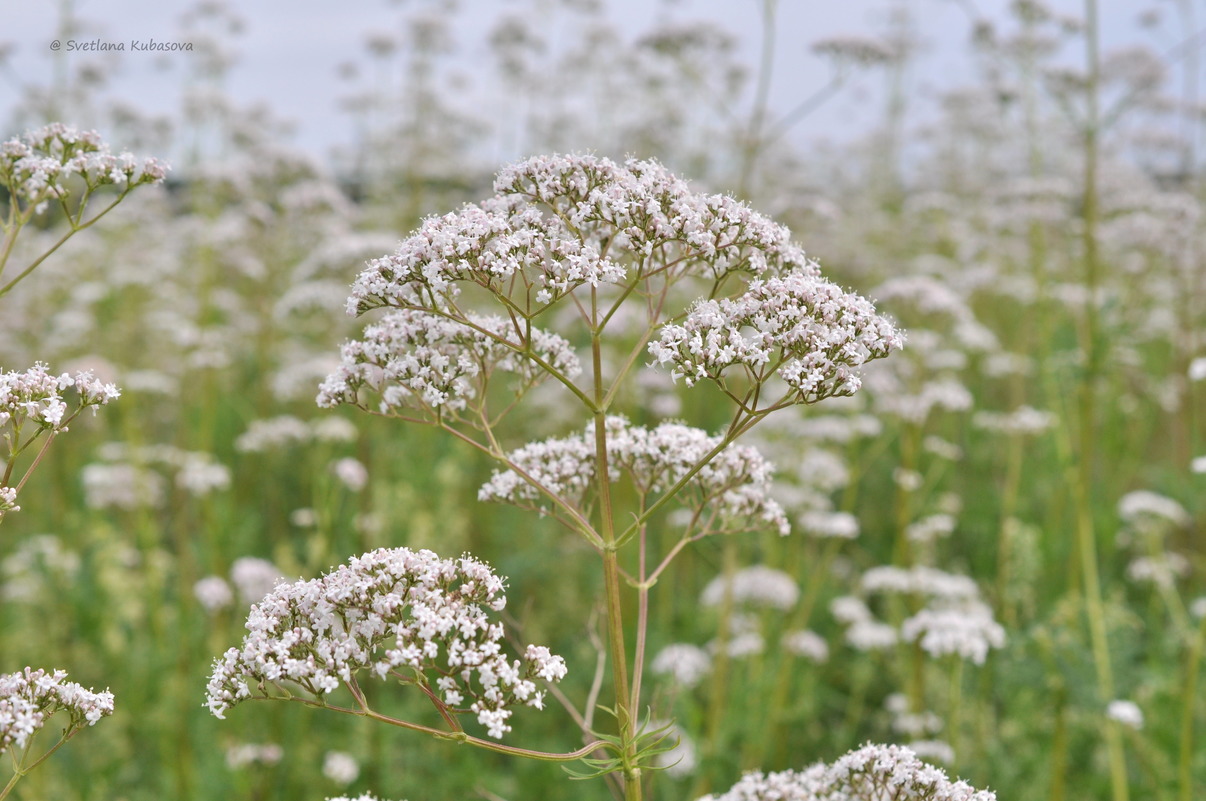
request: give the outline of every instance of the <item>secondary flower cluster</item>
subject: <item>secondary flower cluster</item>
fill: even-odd
[[[649,351],[659,365],[668,365],[674,378],[682,377],[690,387],[705,377],[722,383],[730,371],[759,385],[776,373],[790,388],[792,403],[814,403],[831,396],[852,395],[862,385],[857,369],[867,361],[885,356],[902,345],[902,337],[888,320],[877,315],[870,302],[819,277],[816,266],[810,264],[778,277],[752,281],[745,293],[734,299],[708,300],[695,304],[681,325],[671,324],[662,327],[659,338],[649,344]]]
[[[750,446],[730,444],[693,475],[684,488],[682,504],[699,510],[710,506],[720,523],[713,531],[741,531],[769,525],[785,536],[791,530],[783,509],[769,494],[774,466]],[[614,482],[627,473],[640,493],[663,493],[671,488],[722,442],[722,438],[679,423],[664,423],[651,430],[630,424],[623,416],[610,416],[605,420],[610,478]],[[525,507],[541,506],[541,489],[565,499],[579,502],[592,485],[596,471],[593,421],[580,435],[531,443],[510,454],[508,458],[527,478],[513,470],[497,471],[479,491],[479,500],[508,502]]]
[[[887,801],[891,799],[914,799],[918,801],[995,801],[996,794],[987,790],[977,790],[961,780],[952,782],[943,770],[922,762],[910,748],[893,745],[868,744],[846,754],[830,765],[818,763],[802,771],[785,771],[774,773],[751,772],[744,775],[740,781],[724,794],[705,796],[697,801]]]
[[[54,123],[3,143],[0,147],[0,182],[19,209],[19,216],[24,217],[30,208],[39,213],[51,199],[67,197],[71,180],[79,179],[89,191],[101,186],[110,185],[127,190],[139,185],[160,182],[166,176],[167,167],[154,158],[139,160],[129,153],[113,155],[96,131],[79,131],[59,123]]]
[[[381,395],[378,410],[385,415],[405,407],[462,411],[470,400],[484,395],[486,383],[494,369],[517,374],[520,392],[549,376],[544,365],[570,378],[580,373],[580,365],[568,342],[559,336],[533,328],[521,333],[508,321],[496,316],[468,315],[464,324],[433,313],[404,309],[392,311],[379,322],[366,328],[363,339],[346,343],[342,349],[342,366],[321,385],[317,403],[326,408],[342,403],[357,404],[359,389],[368,387]]]
[[[510,730],[511,707],[521,703],[541,709],[544,699],[534,680],[559,681],[566,673],[565,661],[541,646],[528,645],[523,660],[509,661],[502,653],[503,626],[490,622],[484,608],[499,611],[505,606],[504,583],[487,565],[468,556],[444,560],[429,550],[379,549],[355,558],[319,579],[279,585],[251,609],[242,648],[230,648],[215,664],[207,690],[207,706],[217,718],[268,683],[293,682],[314,695],[329,694],[365,669],[383,678],[392,674],[401,679],[434,682],[451,714],[472,712],[495,739]]]
[[[601,255],[597,249],[569,235],[558,220],[545,217],[539,210],[498,196],[479,205],[467,205],[459,212],[428,218],[416,233],[402,242],[395,254],[371,261],[353,285],[347,308],[352,315],[383,306],[442,309],[461,292],[456,283],[464,280],[506,295],[509,282],[521,281],[527,289],[529,302],[546,303],[583,284],[617,283],[626,275],[623,268]]]
[[[10,425],[18,431],[27,420],[44,429],[64,432],[67,424],[84,408],[101,406],[120,396],[120,391],[112,384],[101,383],[89,372],[79,372],[73,376],[67,373],[56,376],[48,372],[46,364],[39,362],[24,372],[9,371],[0,374],[0,427]],[[73,388],[78,395],[76,408],[68,414],[70,406],[63,396],[63,392]]]
[[[978,585],[969,577],[945,572],[925,565],[918,565],[908,569],[892,566],[878,566],[865,571],[860,582],[862,591],[869,594],[902,594],[926,599],[926,605],[902,622],[899,630],[876,619],[862,599],[847,596],[834,600],[831,610],[838,619],[849,626],[845,636],[854,647],[864,650],[892,647],[899,639],[909,642],[918,642],[926,653],[936,658],[953,655],[979,665],[984,663],[989,650],[1002,648],[1006,641],[1005,630],[994,620],[991,608],[981,600]]]
[[[113,714],[114,696],[108,691],[98,693],[85,689],[77,683],[65,681],[66,671],[57,670],[52,673],[27,667],[21,672],[0,675],[0,755],[14,744],[18,748],[24,748],[32,737],[50,717],[59,712],[67,712],[70,720],[64,728],[64,739],[86,726],[94,725],[102,717]]]

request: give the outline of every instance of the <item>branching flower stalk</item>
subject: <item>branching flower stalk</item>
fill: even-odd
[[[1083,588],[1100,696],[1105,702],[1114,698],[1114,682],[1098,566],[1097,542],[1091,507],[1097,419],[1095,400],[1104,349],[1099,341],[1098,318],[1099,259],[1097,237],[1099,204],[1097,181],[1100,120],[1098,90],[1100,79],[1097,0],[1085,0],[1086,82],[1086,119],[1084,123],[1084,182],[1082,239],[1086,293],[1084,325],[1081,341],[1086,363],[1078,398],[1079,439],[1075,462],[1070,472],[1073,482],[1078,549],[1083,575]],[[1113,801],[1127,801],[1129,794],[1127,771],[1120,730],[1116,721],[1108,720],[1105,733],[1109,756]]]
[[[655,162],[632,160],[622,164],[587,156],[536,157],[500,172],[492,199],[428,220],[391,255],[371,262],[354,284],[347,310],[354,315],[384,307],[385,316],[343,347],[343,366],[320,387],[319,405],[351,404],[374,414],[438,427],[493,459],[501,467],[479,492],[479,500],[506,502],[553,518],[590,543],[600,557],[616,734],[594,734],[611,756],[584,758],[593,775],[618,774],[627,800],[637,800],[667,731],[639,719],[650,589],[684,547],[705,536],[763,529],[790,531],[783,511],[767,494],[772,467],[755,450],[735,442],[774,411],[857,391],[859,366],[899,348],[902,336],[870,303],[833,285],[790,239],[789,231],[727,196],[698,194]],[[642,428],[613,413],[621,387],[645,357],[690,387],[707,379],[735,404],[728,428],[714,436],[675,422]],[[522,395],[549,378],[579,403],[589,423],[581,434],[506,449],[500,425]],[[648,526],[672,502],[691,511],[691,523],[664,556],[649,554]],[[636,509],[618,509],[612,484],[623,479],[636,490]],[[623,612],[627,593],[635,591],[637,616],[632,644]],[[590,342],[585,382],[570,341]],[[230,659],[214,672],[233,677],[252,663]],[[579,331],[562,334],[537,326],[577,321]],[[670,311],[685,300],[680,286],[704,297],[679,312]],[[506,376],[512,380],[508,393],[491,386]],[[621,560],[621,551],[635,542],[635,558]]]
[[[94,225],[140,186],[162,182],[168,168],[155,159],[137,160],[129,152],[114,156],[95,131],[81,132],[57,122],[0,144],[0,189],[4,191],[6,206],[0,220],[0,277],[4,273],[21,230],[54,203],[61,211],[68,227],[58,240],[5,283],[0,279],[0,299],[76,234]],[[117,386],[97,380],[90,372],[54,375],[40,361],[25,371],[0,371],[0,439],[3,443],[0,480],[0,524],[8,513],[19,511],[18,496],[54,441],[85,409],[102,407],[120,396]],[[14,775],[0,791],[0,800],[8,796],[20,779],[45,761],[80,730],[113,713],[114,698],[108,691],[95,693],[65,679],[65,671],[47,672],[26,667],[23,672],[0,676],[0,754],[10,749]],[[63,712],[70,718],[55,745],[39,755],[32,748],[33,739],[50,717]],[[89,201],[104,187],[116,189],[116,196],[99,211],[87,216]],[[16,480],[18,463],[41,440],[35,455]],[[81,192],[73,207],[68,201],[77,189]]]

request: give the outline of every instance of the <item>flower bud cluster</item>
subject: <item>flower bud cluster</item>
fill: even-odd
[[[215,662],[207,690],[207,706],[217,718],[268,683],[293,682],[314,695],[327,695],[363,671],[434,684],[451,714],[473,713],[492,737],[499,738],[510,729],[511,707],[520,704],[541,708],[544,694],[536,689],[536,680],[558,681],[567,673],[564,660],[540,646],[528,646],[522,660],[509,661],[502,653],[503,626],[490,622],[484,608],[499,611],[505,606],[504,581],[486,565],[467,555],[455,560],[442,559],[429,550],[379,549],[355,558],[319,579],[279,585],[251,609],[242,648],[231,648]]]
[[[139,160],[129,153],[113,154],[95,131],[78,131],[57,122],[0,144],[0,182],[23,213],[31,208],[38,212],[45,208],[51,198],[65,198],[69,192],[68,184],[75,178],[81,180],[88,191],[107,185],[127,190],[139,185],[162,182],[168,167],[154,158]]]
[[[690,478],[680,502],[699,510],[710,505],[724,522],[717,531],[741,531],[768,525],[784,536],[791,530],[782,507],[769,496],[774,466],[750,446],[730,444]],[[660,493],[669,490],[721,442],[722,438],[679,423],[666,422],[652,429],[631,425],[623,416],[609,416],[606,421],[608,463],[611,482],[627,474],[641,493]],[[531,478],[530,482],[513,470],[497,471],[479,491],[478,500],[508,502],[527,507],[539,502],[540,492],[532,480],[546,491],[567,499],[580,499],[592,485],[596,471],[593,421],[580,435],[531,443],[510,454],[508,459]]]
[[[868,744],[844,755],[830,765],[818,763],[802,771],[785,771],[767,774],[760,772],[748,773],[725,794],[705,796],[698,801],[869,801],[876,799],[915,799],[919,801],[995,801],[996,794],[987,790],[977,790],[961,780],[952,782],[943,770],[922,762],[910,748],[894,745]]]
[[[495,369],[517,374],[521,391],[549,376],[544,364],[569,378],[579,374],[581,367],[568,342],[556,335],[532,327],[519,343],[511,340],[520,339],[511,323],[497,316],[467,315],[468,325],[436,314],[408,309],[391,311],[377,323],[366,328],[363,339],[349,342],[342,347],[342,366],[322,384],[317,400],[320,407],[332,407],[341,403],[356,404],[360,388],[368,388],[380,393],[379,411],[385,415],[405,407],[463,410],[471,399],[484,395],[486,382]]]
[[[69,723],[63,727],[66,738],[85,726],[93,725],[101,718],[112,714],[114,707],[114,696],[108,691],[98,693],[85,689],[77,683],[65,681],[66,671],[59,670],[49,673],[43,669],[33,670],[27,666],[22,672],[0,675],[0,755],[14,744],[18,748],[24,748],[34,734],[55,714],[62,711],[68,713]]]
[[[857,369],[867,361],[885,356],[902,345],[902,336],[888,320],[877,315],[870,302],[819,277],[814,269],[797,269],[779,277],[752,281],[745,293],[735,299],[707,300],[696,304],[682,324],[668,324],[661,329],[660,337],[649,344],[649,351],[659,365],[668,365],[674,378],[682,377],[690,387],[705,377],[720,382],[732,368],[759,384],[776,374],[791,388],[794,403],[814,403],[830,396],[853,395],[862,384]]]
[[[20,511],[20,506],[16,504],[17,495],[17,489],[10,487],[0,486],[0,516],[9,511]]]

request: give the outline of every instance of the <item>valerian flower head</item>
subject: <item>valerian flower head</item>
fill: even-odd
[[[922,762],[910,748],[894,745],[868,744],[846,754],[831,764],[818,763],[802,771],[785,771],[767,774],[760,772],[748,773],[725,794],[705,796],[698,801],[877,801],[890,798],[913,799],[920,801],[995,801],[996,794],[987,790],[977,790],[961,780],[952,782],[943,770]]]
[[[486,610],[500,611],[505,605],[504,582],[487,565],[470,557],[442,559],[429,550],[381,549],[356,557],[319,579],[279,585],[251,609],[242,648],[231,648],[215,662],[207,693],[207,707],[221,719],[227,710],[271,685],[290,682],[315,695],[327,695],[363,672],[410,681],[421,679],[438,692],[450,714],[473,713],[492,737],[499,738],[510,729],[511,707],[522,704],[542,709],[544,693],[537,690],[536,680],[559,681],[566,673],[565,661],[542,646],[529,645],[521,660],[509,660],[502,654],[503,626],[489,620]]]
[[[730,578],[721,574],[708,583],[700,597],[700,605],[713,607],[722,605],[727,595],[732,603],[788,610],[794,607],[799,598],[799,588],[795,579],[787,573],[762,565],[756,565],[734,572]]]
[[[0,755],[15,743],[17,748],[24,748],[35,733],[42,728],[49,718],[59,712],[67,712],[70,721],[63,727],[66,738],[84,727],[93,725],[101,718],[113,714],[114,696],[108,691],[98,693],[84,688],[77,683],[65,681],[67,673],[59,669],[49,674],[46,670],[26,668],[21,672],[0,675]]]
[[[107,184],[126,191],[142,184],[160,183],[169,168],[154,158],[139,160],[129,153],[113,154],[95,131],[79,131],[59,123],[53,123],[0,144],[0,185],[6,189],[22,216],[33,210],[38,213],[53,199],[66,197],[72,180],[80,180],[89,192]]]
[[[360,386],[382,391],[387,410],[404,400],[421,404],[429,411],[455,411],[482,393],[491,360],[505,356],[526,369],[550,372],[565,382],[572,376],[540,354],[549,347],[530,323],[558,301],[572,294],[582,318],[599,329],[631,322],[618,308],[635,291],[649,300],[643,312],[650,327],[671,316],[663,307],[672,283],[688,277],[710,288],[713,296],[739,293],[739,297],[700,302],[680,324],[667,325],[649,347],[655,359],[692,384],[704,376],[718,380],[733,366],[757,383],[775,374],[791,388],[785,402],[815,402],[831,395],[849,395],[859,387],[858,367],[901,346],[900,333],[865,300],[821,279],[819,267],[791,239],[790,231],[729,196],[700,193],[656,162],[631,159],[621,164],[591,155],[538,156],[501,170],[491,199],[427,221],[392,254],[370,262],[352,286],[347,312],[354,315],[385,306],[402,312],[367,330],[365,339],[345,345],[343,368],[323,385],[319,405],[353,402]],[[505,312],[505,323],[476,318],[470,308],[485,299]]]
[[[979,665],[983,664],[990,648],[1003,648],[1006,638],[1005,630],[993,618],[991,609],[984,603],[977,601],[964,601],[951,604],[940,604],[923,609],[901,623],[901,637],[908,642],[919,641],[922,649],[935,658],[954,655]]]
[[[385,415],[405,408],[463,410],[471,400],[484,395],[485,383],[495,369],[515,373],[520,393],[548,376],[545,365],[570,378],[580,373],[580,365],[568,342],[559,336],[537,329],[515,330],[510,322],[500,318],[469,314],[464,324],[433,313],[406,309],[392,311],[379,322],[366,328],[363,339],[346,343],[342,349],[342,366],[321,385],[318,406],[332,407],[341,403],[356,404],[362,387],[381,395],[376,409]]]
[[[1112,700],[1107,706],[1107,717],[1135,730],[1143,729],[1144,719],[1142,711],[1134,702],[1127,700]]]
[[[416,233],[402,243],[395,254],[371,262],[353,286],[347,309],[354,315],[380,306],[442,309],[461,292],[456,283],[470,282],[512,298],[517,308],[534,313],[581,285],[596,287],[654,273],[680,275],[687,272],[717,280],[733,272],[783,272],[796,268],[816,270],[792,241],[788,230],[729,196],[698,193],[656,161],[629,160],[622,164],[589,155],[537,156],[503,169],[497,176],[494,198],[454,213],[427,219]],[[517,295],[506,285],[522,287]]]
[[[888,320],[877,315],[870,302],[819,277],[813,269],[797,269],[781,276],[751,282],[746,292],[735,299],[708,300],[697,303],[681,324],[667,324],[648,348],[656,363],[667,367],[690,386],[705,378],[722,383],[740,376],[760,385],[776,374],[789,388],[785,398],[795,403],[814,403],[829,397],[851,395],[862,385],[857,369],[870,360],[883,357],[902,346],[902,336]]]
[[[656,675],[667,675],[677,684],[685,688],[694,687],[711,672],[713,659],[705,649],[689,643],[676,643],[667,646],[657,653],[650,665],[650,670]]]
[[[729,444],[689,479],[679,502],[696,509],[711,507],[718,517],[714,531],[742,531],[769,526],[784,535],[791,531],[784,510],[769,494],[774,466],[750,446]],[[641,493],[661,493],[667,491],[722,442],[722,438],[679,423],[664,423],[652,429],[631,425],[623,416],[611,416],[606,419],[609,478],[614,482],[626,473]],[[479,491],[479,500],[508,502],[527,507],[540,505],[542,491],[580,500],[593,485],[596,469],[593,421],[580,435],[528,444],[507,457],[528,477],[511,470],[497,472]]]
[[[56,376],[48,372],[47,364],[39,362],[24,372],[11,371],[0,373],[0,427],[11,426],[16,430],[28,422],[41,428],[57,432],[65,431],[69,421],[85,408],[102,406],[119,397],[120,393],[116,386],[99,381],[89,372],[79,372],[73,376],[67,373]],[[64,393],[73,389],[76,395],[74,409]]]

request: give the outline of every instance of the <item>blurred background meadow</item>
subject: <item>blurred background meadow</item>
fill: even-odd
[[[569,661],[566,695],[585,698],[596,665],[600,578],[589,549],[549,521],[475,499],[492,465],[437,431],[315,406],[317,387],[363,324],[343,313],[349,285],[367,260],[390,252],[422,218],[489,195],[493,173],[508,160],[550,151],[656,158],[706,191],[729,192],[786,225],[831,279],[866,296],[908,331],[905,350],[868,368],[860,394],[779,413],[752,435],[776,466],[777,492],[794,530],[711,538],[690,549],[653,590],[646,702],[656,719],[675,720],[681,747],[651,797],[684,800],[729,787],[746,768],[796,769],[868,742],[899,742],[1003,799],[1206,798],[1206,703],[1197,689],[1206,627],[1206,504],[1206,221],[1202,220],[1205,10],[1196,0],[1064,3],[942,0],[880,2],[853,27],[819,38],[808,19],[823,3],[650,1],[639,14],[608,0],[413,1],[367,4],[357,46],[326,64],[338,97],[316,113],[338,124],[299,134],[269,98],[245,100],[241,44],[253,29],[233,3],[185,6],[158,39],[193,43],[161,63],[172,90],[122,92],[121,73],[142,52],[43,52],[41,39],[0,45],[6,85],[3,139],[53,120],[100,131],[115,149],[168,158],[173,172],[63,247],[7,297],[0,313],[0,368],[91,371],[122,388],[122,397],[57,441],[0,531],[0,672],[62,666],[79,683],[114,691],[117,710],[17,786],[17,799],[298,799],[370,791],[391,799],[609,797],[603,782],[570,783],[557,765],[522,763],[291,705],[245,705],[218,722],[202,706],[211,660],[240,639],[247,609],[281,578],[311,577],[369,548],[404,545],[480,556],[509,578],[510,621],[525,641],[546,643]],[[650,373],[636,381],[623,411],[641,425],[672,417],[714,431],[729,419],[717,396]],[[96,4],[59,2],[43,39],[121,41],[131,36]],[[512,418],[507,447],[582,429],[555,396],[534,392]],[[525,747],[570,751],[581,744],[573,722],[559,708],[519,714]],[[14,263],[31,260],[62,234],[53,210],[18,240]],[[397,692],[397,714],[422,716],[421,703]],[[728,575],[735,607],[718,604],[717,578]],[[310,96],[299,81],[281,106]],[[923,648],[922,629],[948,640]]]

